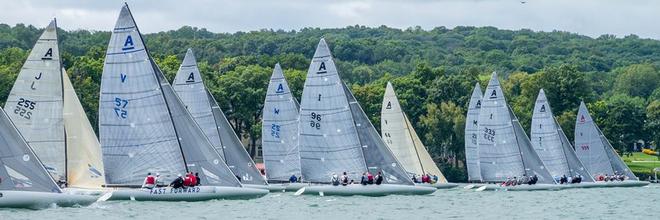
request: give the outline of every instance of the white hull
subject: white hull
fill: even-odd
[[[189,187],[185,189],[176,189],[169,187],[162,187],[151,189],[117,189],[111,193],[112,195],[109,200],[125,200],[148,201],[201,201],[217,199],[249,199],[262,197],[268,193],[268,190],[243,187],[202,186],[196,187]]]
[[[458,184],[454,183],[436,183],[432,184],[416,184],[416,186],[431,187],[438,189],[447,189],[454,188],[458,186]]]
[[[0,208],[20,208],[37,209],[48,208],[54,206],[62,207],[83,206],[89,205],[95,202],[99,196],[85,195],[65,193],[36,192],[22,191],[4,191],[0,191]]]
[[[307,183],[280,183],[278,184],[269,184],[268,186],[268,190],[269,188],[270,192],[294,192],[304,187],[309,186],[311,185]]]
[[[368,196],[382,196],[398,194],[399,195],[423,195],[430,194],[436,191],[436,188],[423,186],[397,185],[392,184],[372,185],[351,184],[347,186],[319,185],[313,185],[304,187],[304,191],[303,194],[320,195],[353,196],[357,195]]]
[[[627,181],[622,181],[606,182],[602,181],[594,182],[585,182],[578,184],[565,184],[561,185],[562,187],[567,188],[601,188],[622,187],[640,187],[645,186],[649,184],[649,182],[645,181],[629,180],[625,180]]]
[[[507,186],[503,186],[500,184],[487,184],[485,189],[483,190],[490,191],[529,191],[550,190],[560,190],[566,188],[558,184],[537,184],[531,185],[523,184],[525,185]]]

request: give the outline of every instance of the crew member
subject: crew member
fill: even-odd
[[[153,189],[155,187],[156,183],[156,178],[149,172],[147,176],[143,182],[142,187],[142,188]]]

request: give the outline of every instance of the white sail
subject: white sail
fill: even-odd
[[[177,94],[185,104],[187,109],[195,119],[197,123],[202,129],[207,137],[214,147],[220,151],[222,151],[222,146],[217,126],[213,118],[213,114],[210,107],[210,101],[206,93],[206,89],[203,83],[202,78],[197,65],[196,59],[192,50],[193,49],[188,49],[183,61],[177,73],[172,85]],[[219,154],[225,159],[223,153]]]
[[[48,173],[39,159],[31,149],[12,122],[4,110],[0,109],[0,190],[30,191],[45,192],[54,192],[59,193],[61,190]],[[0,198],[1,199],[12,199],[10,198]]]
[[[54,179],[64,181],[66,177],[66,157],[64,127],[62,111],[63,105],[62,77],[60,55],[58,46],[56,21],[54,19],[48,26],[35,44],[21,70],[3,108],[7,111],[9,116],[30,146],[40,158],[46,168],[51,174]]]
[[[402,110],[392,84],[388,82],[386,88],[381,110],[381,126],[382,138],[397,159],[409,173],[418,175],[425,174],[430,174],[439,176],[439,182],[445,183],[446,180],[417,135],[408,118]]]
[[[521,176],[524,172],[524,168],[512,123],[512,119],[496,73],[493,73],[490,80],[482,100],[481,108],[478,119],[479,131],[477,142],[478,144],[481,173],[483,180],[489,182],[499,182],[515,176]]]
[[[256,184],[267,184],[261,176],[254,163],[224,116],[213,97],[205,86],[197,65],[195,57],[192,50],[189,48],[183,61],[175,78],[173,87],[178,96],[211,143],[213,147],[224,160],[234,174],[239,177],[243,183]]]
[[[324,39],[321,39],[318,45],[308,71],[302,95],[300,108],[299,139],[302,172],[306,181],[328,183],[333,173],[347,172],[353,179],[357,179],[367,169],[349,104],[329,49]]]
[[[530,137],[535,150],[547,167],[548,171],[555,177],[564,176],[562,175],[572,176],[570,170],[566,154],[564,151],[558,130],[558,125],[555,124],[553,114],[543,89],[541,89],[537,97],[532,117]]]
[[[64,69],[62,69],[62,73],[64,97],[63,119],[66,132],[67,166],[67,182],[69,187],[88,188],[99,188],[105,184],[104,168],[103,164],[100,144],[71,83]]]
[[[636,180],[638,179],[616,153],[611,145],[595,123],[589,113],[583,101],[580,105],[576,121],[575,134],[575,150],[578,157],[583,163],[589,172],[593,175],[612,175],[615,173],[625,175],[630,179]]]
[[[144,45],[140,34],[127,6],[123,6],[110,39],[102,76],[99,106],[99,137],[103,152],[103,159],[105,163],[106,181],[110,184],[141,184],[148,172],[159,172],[163,177],[172,178],[179,174],[186,172],[182,154],[166,103],[149,56]]]
[[[301,176],[300,157],[300,153],[298,147],[298,125],[299,114],[298,107],[284,76],[280,65],[276,64],[271,77],[267,91],[263,110],[262,143],[263,158],[268,180],[285,181],[292,175]]]
[[[466,118],[465,137],[465,150],[466,160],[468,175],[468,180],[471,181],[482,182],[483,180],[481,174],[479,158],[478,139],[478,135],[480,135],[478,123],[479,113],[481,109],[482,96],[483,94],[480,87],[479,83],[477,83],[473,91],[469,104]]]

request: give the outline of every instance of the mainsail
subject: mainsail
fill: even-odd
[[[254,163],[231,127],[224,114],[218,106],[214,98],[208,91],[204,84],[196,62],[195,56],[189,48],[183,62],[175,78],[174,85],[174,89],[181,100],[210,141],[214,148],[218,153],[222,157],[233,173],[239,177],[243,183],[256,184],[267,184],[261,176]]]
[[[618,174],[626,175],[629,179],[638,180],[638,179],[625,164],[614,150],[612,146],[594,122],[588,111],[583,101],[580,105],[576,121],[575,134],[575,150],[578,157],[584,164],[588,171],[594,175],[612,175],[616,172]]]
[[[395,92],[391,83],[388,82],[386,88],[381,110],[381,126],[382,138],[394,155],[398,161],[400,161],[410,175],[414,174],[418,175],[427,174],[438,175],[440,183],[446,183],[446,180],[426,149],[412,126],[406,114],[403,112]]]
[[[99,112],[100,136],[108,183],[139,185],[148,172],[158,172],[166,178],[189,171],[198,172],[203,184],[214,185],[241,186],[194,120],[160,70],[148,54],[140,33],[126,4],[122,9],[110,39],[102,77]]]
[[[480,166],[478,142],[477,143],[479,132],[478,121],[479,113],[481,108],[482,96],[483,94],[480,87],[479,83],[477,83],[474,89],[470,100],[466,118],[465,137],[465,150],[466,160],[468,175],[468,181],[474,181],[479,182],[483,181],[481,174]]]
[[[45,192],[61,192],[60,189],[45,169],[41,162],[21,135],[4,110],[0,109],[0,190],[34,191]]]
[[[583,176],[583,181],[592,182],[594,181],[584,166],[577,157],[573,148],[560,126],[554,117],[549,103],[546,97],[543,89],[541,89],[536,100],[531,123],[531,140],[535,150],[553,177],[565,176],[572,176],[579,175]]]
[[[382,172],[385,182],[391,184],[403,184],[412,185],[414,184],[407,174],[405,169],[383,141],[375,128],[367,116],[346,84],[342,83],[343,88],[349,103],[354,120],[366,164],[369,171],[373,173]]]
[[[298,147],[298,122],[299,117],[298,106],[290,90],[279,64],[276,64],[271,77],[265,99],[263,111],[262,142],[262,146],[263,158],[266,169],[266,175],[268,180],[285,181],[292,175],[301,176],[300,157],[300,153]]]
[[[63,98],[61,64],[58,46],[56,21],[54,19],[48,26],[35,44],[21,70],[3,108],[9,112],[9,116],[30,146],[40,158],[46,168],[54,179],[64,181],[66,177],[66,165],[65,134],[63,118]]]
[[[99,188],[105,184],[105,180],[104,169],[100,144],[80,102],[65,70],[62,69],[64,100],[63,114],[64,126],[66,131],[67,165],[67,183],[69,187],[88,188]]]
[[[480,133],[477,140],[478,145],[481,174],[484,181],[491,182],[500,182],[513,177],[519,177],[525,174],[529,176],[533,175],[537,175],[539,179],[538,183],[554,183],[553,179],[534,150],[527,136],[518,120],[506,103],[499,81],[496,73],[493,73],[483,98],[478,120],[479,130]]]
[[[312,182],[328,183],[333,173],[346,172],[355,179],[367,170],[362,150],[349,104],[329,49],[324,39],[321,39],[318,45],[308,71],[301,99],[299,127],[300,135],[299,139],[302,173],[305,179]]]
[[[567,152],[564,152],[558,131],[551,109],[544,92],[541,88],[536,100],[532,117],[530,137],[535,150],[542,160],[551,174],[555,177],[566,175],[571,176],[571,174],[566,155]]]

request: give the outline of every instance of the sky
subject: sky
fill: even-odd
[[[611,34],[621,37],[632,34],[645,38],[660,39],[660,0],[637,0],[631,1],[619,0],[352,0],[287,0],[138,0],[127,0],[141,31],[150,33],[177,29],[185,25],[208,29],[213,32],[232,32],[265,29],[298,30],[305,27],[335,28],[359,24],[372,27],[384,25],[397,28],[405,28],[417,26],[428,29],[440,26],[451,28],[458,26],[493,26],[501,29],[518,30],[523,28],[538,31],[567,31],[595,37],[605,34]],[[0,22],[12,25],[21,23],[44,27],[52,17],[56,17],[61,28],[68,30],[111,30],[124,1],[112,0],[0,0]]]

